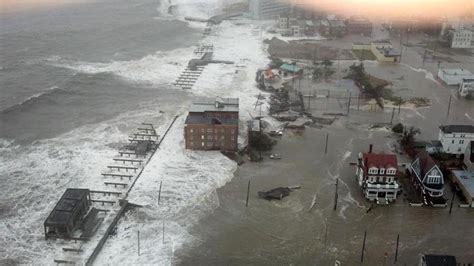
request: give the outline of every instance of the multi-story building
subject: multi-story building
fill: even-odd
[[[279,28],[282,29],[288,29],[289,27],[289,19],[290,19],[288,15],[286,14],[279,14],[278,25]]]
[[[356,172],[356,177],[365,197],[371,201],[375,201],[378,203],[388,203],[396,200],[399,189],[399,185],[396,180],[398,172],[398,162],[395,154],[373,153],[371,145],[368,153],[360,153],[358,165]]]
[[[416,155],[415,159],[414,159],[409,168],[409,172],[411,173],[412,181],[415,187],[421,194],[424,200],[424,204],[431,206],[437,204],[445,204],[446,200],[443,198],[444,192],[444,180],[442,172],[431,157],[425,150]]]
[[[249,4],[249,8],[251,15],[253,19],[272,19],[277,18],[280,14],[284,13],[288,13],[290,9],[290,4],[288,0],[250,0]]]
[[[443,126],[440,126],[439,138],[438,139],[441,143],[443,152],[448,154],[459,155],[464,153],[469,143],[474,140],[474,125],[447,125]]]
[[[226,98],[224,99],[218,98],[214,101],[194,103],[191,107],[187,116],[184,129],[185,145],[186,149],[199,150],[212,150],[237,151],[237,145],[239,121],[239,98]]]
[[[474,48],[473,43],[474,39],[473,34],[474,36],[474,32],[464,29],[460,30],[457,30],[452,32],[452,36],[451,47],[454,48]]]
[[[355,34],[359,35],[370,36],[372,33],[373,24],[367,19],[363,17],[358,16],[354,16],[346,20],[346,25],[348,34]]]
[[[472,78],[463,78],[461,83],[459,86],[458,92],[461,97],[470,97],[474,98],[474,74]]]

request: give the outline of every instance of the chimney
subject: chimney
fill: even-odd
[[[367,153],[372,153],[373,147],[373,146],[371,143],[369,146],[369,152]]]

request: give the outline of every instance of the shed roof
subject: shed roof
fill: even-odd
[[[450,134],[451,133],[474,133],[474,125],[445,125],[439,127],[442,132]]]
[[[444,75],[469,75],[473,74],[468,70],[464,69],[441,69]]]
[[[89,189],[76,189],[68,188],[62,196],[56,205],[47,218],[44,223],[47,224],[68,224],[72,218],[72,215],[76,209],[80,207],[78,204],[80,201],[90,193]]]
[[[298,66],[295,65],[297,64],[288,64],[286,63],[282,65],[281,64],[280,69],[281,69],[286,71],[295,73],[301,70]]]

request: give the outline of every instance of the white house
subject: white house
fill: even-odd
[[[457,30],[453,32],[451,47],[454,48],[474,48],[473,43],[473,38],[474,33],[471,31],[464,29],[460,30]]]
[[[439,138],[438,139],[441,143],[443,148],[443,152],[450,154],[460,155],[464,153],[469,143],[474,140],[474,125],[446,125],[444,126],[440,126]]]
[[[379,153],[381,154],[372,153],[372,147],[370,147],[369,153],[360,153],[358,166],[356,172],[356,177],[365,197],[371,201],[375,201],[378,203],[388,203],[396,200],[399,188],[399,185],[396,180],[398,169],[397,158],[395,154],[387,154]]]
[[[462,97],[468,97],[466,96],[474,97],[474,77],[472,78],[463,78],[458,90],[459,95]]]
[[[474,141],[470,141],[470,142],[468,145],[464,154],[464,166],[469,170],[474,171]]]
[[[438,72],[438,78],[448,85],[454,85],[458,86],[462,83],[463,79],[474,79],[474,75],[469,71],[464,69],[440,69]]]

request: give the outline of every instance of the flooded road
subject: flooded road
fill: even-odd
[[[378,207],[368,212],[371,203],[365,200],[355,180],[355,167],[349,164],[356,161],[358,152],[367,151],[369,144],[374,144],[374,151],[394,152],[397,146],[397,137],[386,128],[370,129],[370,125],[375,123],[390,124],[393,108],[382,110],[357,110],[357,101],[351,101],[349,116],[340,116],[333,125],[319,129],[307,127],[301,135],[287,130],[272,152],[283,154],[283,160],[274,161],[267,159],[260,163],[247,163],[239,167],[233,180],[217,191],[220,203],[219,208],[195,227],[192,234],[202,242],[183,254],[175,254],[180,264],[219,265],[333,265],[337,259],[344,265],[394,265],[397,236],[400,238],[397,265],[416,265],[420,254],[426,253],[455,255],[460,263],[474,263],[474,211],[457,207],[460,202],[456,199],[452,213],[446,208],[410,207],[407,199],[402,194],[394,204]],[[395,95],[405,98],[416,97],[425,97],[431,100],[431,107],[397,110],[392,122],[420,128],[421,133],[416,140],[429,141],[437,138],[440,124],[473,124],[474,103],[457,97],[454,88],[446,88],[433,79],[429,71],[419,70],[406,65],[382,65],[366,63],[367,72],[378,77],[393,81],[392,89]],[[302,82],[302,93],[310,94],[315,90],[330,90],[346,97],[338,100],[312,99],[310,111],[317,115],[327,111],[345,113],[348,109],[348,93],[336,88]],[[268,201],[258,198],[257,192],[280,186],[302,186],[281,201]],[[250,181],[250,192],[249,207],[245,207],[248,181]],[[398,155],[399,164],[411,161],[406,155]],[[339,179],[337,207],[334,211],[336,186],[336,179]],[[367,235],[362,264],[361,260],[364,231]],[[451,199],[451,189],[446,185],[446,198]],[[325,141],[329,133],[328,151],[325,155]],[[349,66],[352,62],[341,63],[341,69]],[[450,95],[452,103],[448,116],[448,108]],[[315,196],[315,207],[309,211]]]

